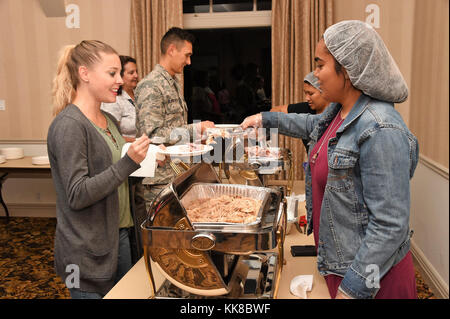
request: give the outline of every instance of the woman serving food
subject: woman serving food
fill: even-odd
[[[320,115],[263,112],[246,118],[240,126],[244,129],[251,127],[278,128],[280,134],[309,139],[309,160],[306,170],[306,183],[308,234],[314,232],[319,272],[325,277],[330,294],[334,298],[416,298],[415,276],[410,247],[411,232],[409,228],[410,182],[418,161],[418,143],[392,104],[404,102],[408,96],[408,88],[396,64],[379,35],[371,26],[360,21],[342,21],[328,28],[316,47],[315,58],[317,65],[315,72],[324,98],[334,102]]]

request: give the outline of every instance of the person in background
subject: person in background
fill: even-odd
[[[209,88],[208,79],[208,75],[207,71],[201,70],[196,70],[194,74],[194,83],[192,91],[191,104],[192,115],[193,119],[197,119],[208,120],[212,121],[216,123],[220,123],[222,118],[221,116],[220,107],[216,99],[213,91]]]
[[[231,108],[231,98],[229,90],[226,87],[224,82],[221,82],[219,90],[217,94],[217,97],[221,110],[225,115],[225,122],[228,123],[232,117],[230,114]]]
[[[136,111],[134,103],[134,89],[136,88],[138,81],[138,77],[136,61],[133,57],[120,55],[120,59],[122,68],[120,74],[123,81],[123,85],[121,85],[117,93],[117,98],[115,103],[102,103],[101,108],[104,111],[112,115],[119,123],[121,132],[124,139],[128,142],[133,142],[136,137]]]
[[[239,122],[241,122],[243,118],[247,117],[249,115],[254,114],[257,110],[257,106],[256,93],[254,87],[255,80],[259,72],[258,67],[255,63],[248,63],[245,68],[245,73],[242,74],[242,70],[236,70],[235,75],[234,75],[237,82],[235,97],[236,106],[236,110],[238,117]]]
[[[417,298],[414,267],[410,247],[409,211],[410,207],[410,182],[418,162],[418,142],[403,121],[401,116],[394,108],[394,103],[401,103],[408,98],[408,89],[402,75],[380,36],[369,24],[354,20],[340,22],[328,28],[316,47],[315,58],[317,66],[314,74],[318,77],[323,97],[329,101],[335,101],[321,115],[272,113],[267,112],[249,117],[241,124],[242,128],[253,127],[278,127],[280,133],[303,138],[310,136],[312,141],[306,173],[308,235],[313,232],[318,255],[317,259],[319,272],[324,276],[332,298],[383,298],[402,299]]]
[[[310,72],[305,76],[303,85],[303,89],[305,96],[306,102],[302,102],[293,104],[277,106],[272,107],[271,112],[298,113],[321,114],[330,103],[322,96],[318,80],[314,75],[314,72]]]
[[[255,94],[257,108],[261,111],[266,111],[270,109],[271,104],[271,100],[266,96],[264,88],[264,79],[261,75],[257,75],[255,79],[254,78],[254,83],[253,87]]]
[[[267,100],[267,98],[264,89],[264,79],[262,76],[258,75],[255,80],[255,90],[257,98],[259,101],[263,101]]]
[[[161,57],[159,62],[152,71],[139,82],[135,90],[136,102],[136,125],[138,134],[146,134],[152,139],[156,137],[163,139],[166,143],[177,142],[176,137],[182,137],[181,129],[189,132],[189,138],[195,134],[200,137],[206,129],[214,127],[214,123],[209,121],[199,122],[187,125],[187,106],[183,96],[180,81],[177,76],[181,74],[186,65],[190,65],[194,39],[193,35],[182,29],[175,27],[168,30],[161,40]],[[141,183],[137,185],[136,196],[141,199],[137,209],[142,212],[142,216],[146,216],[146,212],[153,200],[164,187],[173,180],[175,174],[169,164],[156,168],[155,176],[151,178],[145,178]]]
[[[212,108],[214,113],[219,116],[222,116],[222,112],[218,101],[216,96],[216,92],[218,92],[218,81],[216,77],[214,76],[209,76],[205,90],[212,104]]]
[[[323,112],[330,103],[322,96],[319,84],[317,77],[314,76],[314,72],[310,72],[305,76],[303,86],[306,102],[302,102],[294,104],[285,105],[273,107],[270,111],[272,112],[295,113],[323,114]],[[302,141],[308,154],[309,148],[308,144],[309,140],[304,138]]]
[[[101,103],[115,103],[118,89],[123,83],[120,73],[121,63],[118,55],[114,49],[107,44],[93,40],[65,47],[58,63],[56,75],[53,82],[54,119],[48,130],[47,144],[52,176],[57,196],[56,212],[57,218],[54,253],[56,271],[68,287],[72,298],[94,299],[103,297],[121,278],[132,267],[129,232],[134,225],[130,206],[127,177],[139,168],[146,155],[150,141],[146,135],[142,135],[133,142],[125,155],[121,158],[121,150],[125,142],[121,135],[114,118],[103,112],[100,107]]]

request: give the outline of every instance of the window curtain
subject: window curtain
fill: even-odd
[[[316,45],[326,28],[333,23],[333,0],[272,0],[272,105],[276,106],[305,101],[303,90],[303,80],[305,75],[314,69],[314,57]],[[306,151],[300,139],[279,135],[279,147],[291,149],[294,169],[294,180],[305,179],[302,164],[306,157]],[[279,178],[287,178],[286,175]]]
[[[130,55],[136,59],[140,78],[148,74],[160,60],[160,41],[164,34],[172,27],[182,27],[183,21],[183,13],[182,0],[131,0],[131,18]]]

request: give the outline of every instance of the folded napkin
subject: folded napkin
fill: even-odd
[[[298,297],[303,299],[307,299],[307,295],[306,293],[307,291],[311,291],[312,287],[313,279],[313,275],[300,275],[293,278],[290,284],[290,291],[293,295],[298,296]]]
[[[165,156],[159,153],[160,149],[157,145],[150,144],[146,155],[145,159],[140,163],[141,167],[130,175],[134,177],[154,177],[156,165],[156,160],[164,160]],[[131,144],[131,143],[125,143],[122,149],[122,158],[126,153]]]

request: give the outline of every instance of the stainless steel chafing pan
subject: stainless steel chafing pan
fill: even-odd
[[[155,290],[151,269],[150,258],[154,261],[161,272],[172,284],[184,290],[197,295],[210,296],[217,296],[230,293],[231,283],[234,279],[237,266],[242,264],[241,259],[254,252],[269,250],[282,247],[283,237],[282,225],[285,218],[285,208],[281,201],[281,194],[276,190],[258,187],[254,188],[242,185],[221,185],[216,173],[210,164],[200,163],[176,178],[173,183],[163,190],[153,202],[149,210],[147,220],[141,225],[146,265],[150,275],[154,294]],[[189,221],[182,199],[195,198],[197,187],[204,187],[212,189],[217,192],[260,193],[263,202],[258,214],[259,218],[256,223],[239,225],[224,223],[193,223]]]

